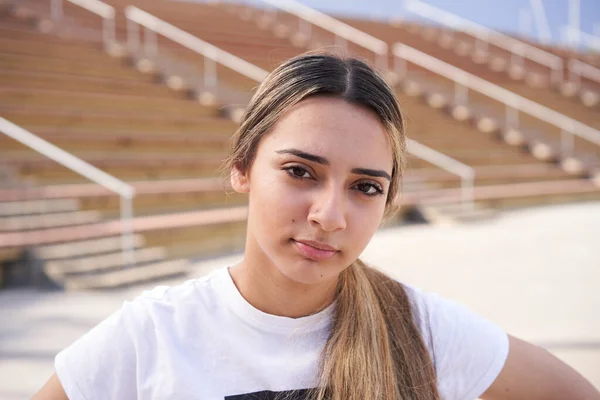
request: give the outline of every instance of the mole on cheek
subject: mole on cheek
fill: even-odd
[[[292,219],[292,223],[295,223],[295,219]]]

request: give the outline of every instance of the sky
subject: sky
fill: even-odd
[[[538,38],[538,32],[532,18],[527,30],[527,24],[519,23],[520,15],[531,15],[531,0],[422,0],[426,3],[488,27],[510,33],[523,33]],[[403,0],[298,0],[303,4],[331,14],[358,15],[371,17],[410,16],[403,11]],[[544,8],[553,42],[560,42],[560,27],[568,24],[569,4],[570,0],[540,0]],[[589,33],[594,33],[594,23],[597,30],[600,30],[600,0],[579,0],[580,8],[580,30]],[[526,16],[520,21],[527,21]],[[596,35],[600,36],[600,32],[596,31]]]

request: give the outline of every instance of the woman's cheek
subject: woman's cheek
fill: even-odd
[[[347,229],[351,231],[359,255],[367,245],[374,234],[377,230],[381,219],[379,210],[373,206],[367,207],[363,204],[357,204],[348,214]]]
[[[288,182],[292,178],[284,177],[274,177],[268,180],[267,184],[260,188],[259,192],[261,197],[260,205],[261,211],[266,217],[265,219],[274,220],[281,223],[290,218],[294,218],[291,214],[298,213],[301,209],[301,205],[305,203],[307,194],[296,182]]]

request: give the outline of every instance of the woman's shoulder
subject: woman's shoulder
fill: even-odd
[[[415,322],[419,327],[424,328],[430,325],[431,321],[429,321],[433,313],[442,311],[441,308],[448,307],[453,301],[445,299],[439,294],[405,282],[398,281],[402,286],[407,296]]]
[[[142,292],[131,300],[125,301],[121,307],[57,355],[55,359],[56,372],[69,398],[135,398],[138,389],[136,383],[139,379],[153,376],[156,366],[150,362],[140,362],[140,360],[155,360],[163,350],[179,343],[183,343],[190,337],[198,337],[198,327],[213,321],[214,309],[219,306],[217,283],[222,273],[218,270],[201,278],[187,280],[179,284],[170,286],[160,285]],[[90,375],[97,378],[91,380]]]
[[[174,327],[176,331],[182,327],[193,328],[188,326],[192,322],[198,324],[212,322],[214,316],[223,306],[219,288],[219,281],[222,277],[223,271],[220,269],[198,278],[187,279],[180,283],[172,285],[159,285],[140,291],[132,298],[123,302],[122,306],[98,326],[106,325],[107,320],[115,319],[114,330],[120,330],[128,335],[132,341],[144,340],[166,332],[171,332]]]
[[[404,288],[411,306],[415,322],[425,337],[429,339],[438,347],[444,346],[449,347],[455,339],[468,337],[475,339],[480,338],[484,341],[494,339],[505,340],[506,336],[505,332],[494,322],[457,300],[446,297],[436,292],[427,290],[404,282],[400,282]]]
[[[221,278],[226,268],[221,268],[201,277],[188,279],[176,285],[158,285],[148,289],[144,290],[135,297],[131,302],[140,304],[146,307],[155,308],[183,307],[190,306],[197,307],[202,304],[214,304],[217,291],[218,282]]]
[[[426,324],[433,325],[456,322],[455,318],[459,317],[463,323],[467,320],[483,320],[484,318],[472,310],[466,305],[457,300],[444,296],[437,292],[421,288],[421,287],[403,282],[399,282],[403,287],[406,293],[414,315],[418,319],[419,324]]]
[[[499,374],[506,360],[508,353],[508,336],[500,326],[461,303],[415,286],[402,283],[412,307],[414,321],[421,332],[424,343],[432,358],[438,377],[438,386],[441,393],[445,394],[445,398],[476,398],[484,392]]]

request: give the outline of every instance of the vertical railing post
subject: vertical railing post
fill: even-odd
[[[507,128],[519,129],[519,119],[518,110],[510,105],[506,104],[506,116],[505,114]]]
[[[133,225],[132,221],[133,217],[133,192],[126,195],[121,195],[121,201],[120,206],[121,210],[121,242],[123,263],[125,267],[134,267],[136,263],[133,236]]]
[[[146,27],[144,29],[144,52],[148,55],[153,56],[157,56],[157,36],[155,31]]]
[[[552,68],[551,77],[551,82],[554,87],[559,87],[564,80],[564,64],[561,60]]]
[[[401,80],[405,78],[407,74],[407,60],[398,55],[399,54],[394,53],[394,72],[397,74],[399,79]]]
[[[468,87],[456,81],[454,85],[455,87],[455,92],[454,101],[456,105],[466,105],[468,102]]]
[[[128,46],[131,52],[136,52],[139,48],[139,44],[140,40],[139,35],[139,25],[131,19],[127,18],[127,40]]]
[[[385,50],[380,52],[376,52],[375,55],[375,64],[381,72],[382,71],[387,71],[388,69],[388,51],[387,49]]]
[[[463,211],[474,211],[474,174],[472,170],[467,173],[461,175],[461,199],[462,207]]]
[[[560,147],[561,158],[572,154],[574,145],[574,138],[572,134],[564,129],[561,129],[560,142],[561,149]]]
[[[579,33],[580,29],[580,23],[581,7],[580,0],[569,0],[568,9],[568,17],[569,35],[570,45],[576,49],[580,49],[580,37]]]
[[[106,51],[115,42],[116,36],[115,29],[116,31],[114,15],[110,18],[103,18],[102,26],[103,34],[102,32],[103,40],[103,45]]]
[[[204,61],[204,84],[206,87],[214,89],[217,85],[217,76],[216,63],[213,59],[208,57],[205,54]]]
[[[579,87],[581,82],[581,78],[580,74],[579,65],[577,61],[575,60],[570,60],[568,67],[569,71],[569,81],[574,83]]]
[[[560,151],[562,156],[568,156],[573,154],[574,148],[574,136],[573,132],[574,128],[571,123],[561,125],[560,146],[561,146]]]

